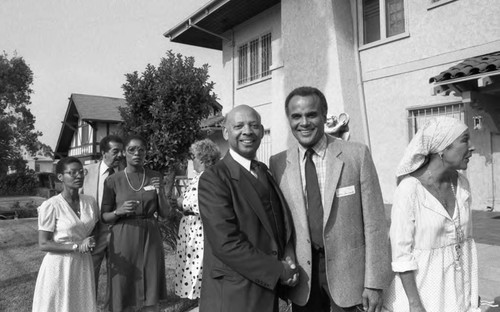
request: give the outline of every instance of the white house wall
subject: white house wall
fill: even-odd
[[[451,67],[464,59],[500,50],[500,3],[495,0],[459,0],[428,10],[430,1],[410,0],[405,6],[409,37],[366,49],[361,49],[360,55],[364,93],[366,103],[371,144],[374,160],[377,167],[385,201],[392,204],[392,195],[396,187],[394,174],[398,163],[408,142],[408,109],[461,102],[463,98],[452,96],[432,96],[429,78]],[[491,187],[491,180],[484,168],[488,166],[488,157],[483,154],[475,153],[469,165],[468,175],[470,180],[476,209],[481,209],[486,195],[483,190]],[[478,144],[483,151],[488,149],[487,140],[479,133],[472,130],[473,143]],[[470,108],[466,107],[467,124],[472,125]]]
[[[261,114],[263,126],[271,131],[272,153],[280,151],[286,148],[287,126],[284,111],[284,96],[281,88],[283,77],[282,73],[283,63],[281,52],[281,12],[280,5],[276,5],[224,34],[225,38],[234,38],[234,42],[225,40],[223,46],[223,66],[225,77],[221,85],[221,92],[220,97],[224,107],[223,113],[226,113],[235,106],[245,104],[253,107]],[[271,32],[272,58],[271,75],[243,85],[237,85],[238,69],[238,46]]]

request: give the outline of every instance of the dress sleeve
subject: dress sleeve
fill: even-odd
[[[38,229],[44,231],[50,232],[54,232],[55,231],[56,221],[56,215],[55,208],[53,204],[47,200],[43,202],[41,206],[38,207]]]
[[[416,270],[418,268],[416,260],[413,254],[415,227],[415,223],[416,193],[416,186],[411,177],[403,180],[397,188],[393,200],[393,204],[391,212],[391,220],[390,235],[392,254],[392,268],[394,272],[403,272]]]

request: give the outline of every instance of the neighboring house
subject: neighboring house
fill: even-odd
[[[500,68],[496,56],[500,50],[500,6],[497,0],[319,0],[312,1],[294,0],[212,0],[164,34],[174,42],[220,50],[225,73],[220,96],[227,110],[241,103],[251,105],[261,113],[266,132],[265,141],[266,151],[260,153],[260,159],[266,161],[269,155],[285,150],[293,140],[289,130],[284,110],[285,96],[296,87],[305,85],[316,86],[324,92],[329,102],[329,113],[336,115],[346,111],[350,116],[350,140],[364,142],[370,146],[378,171],[385,202],[390,204],[396,186],[395,169],[410,139],[426,117],[447,114],[463,120],[470,126],[472,143],[476,148],[466,173],[471,182],[474,210],[495,206],[495,199],[500,198],[500,117],[496,108],[500,100]],[[458,71],[452,67],[460,63]]]
[[[55,151],[55,157],[59,159],[64,157],[71,156],[79,158],[85,164],[91,163],[97,161],[100,157],[99,143],[102,138],[110,134],[120,134],[122,119],[118,107],[127,105],[124,99],[100,96],[79,94],[71,94],[59,137]]]
[[[55,153],[57,159],[69,156],[77,157],[85,164],[92,163],[100,159],[100,154],[99,143],[102,138],[110,134],[116,134],[121,135],[122,125],[122,119],[118,107],[123,107],[127,104],[124,99],[90,95],[76,94],[71,94],[56,148]],[[228,151],[227,143],[222,136],[222,128],[220,123],[223,119],[221,114],[222,106],[216,102],[213,106],[209,117],[201,122],[201,127],[205,136],[209,138],[217,144],[223,152]],[[187,176],[191,176],[190,171]]]
[[[23,159],[27,161],[27,162],[26,166],[30,169],[36,172],[54,172],[54,160],[52,157],[43,155],[41,154],[36,154],[35,156],[31,156],[28,152],[24,152],[23,155]]]

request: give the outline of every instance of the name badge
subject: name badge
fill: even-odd
[[[150,191],[155,190],[155,187],[153,185],[149,185],[144,187],[144,191]]]
[[[355,189],[354,185],[350,185],[352,186],[343,187],[336,190],[336,196],[338,197],[342,197],[355,194]]]

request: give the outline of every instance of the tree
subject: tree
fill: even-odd
[[[126,74],[126,82],[123,86],[127,106],[120,109],[124,124],[123,130],[124,134],[133,133],[140,134],[149,142],[146,164],[149,168],[162,172],[166,177],[166,185],[167,195],[170,196],[174,182],[176,168],[188,158],[190,145],[197,139],[201,138],[200,121],[209,116],[216,100],[216,96],[212,91],[214,83],[209,80],[207,63],[201,67],[194,67],[194,57],[187,57],[168,51],[157,68],[151,64],[147,65],[145,71],[140,75],[136,72]],[[175,249],[180,216],[174,210],[165,221],[160,222],[160,229],[164,240],[171,248]],[[172,206],[176,205],[175,200],[171,200]]]
[[[19,163],[19,159],[22,159],[21,149],[24,148],[29,152],[33,154],[38,150],[38,137],[43,134],[34,128],[35,118],[28,107],[31,103],[30,97],[32,93],[33,73],[22,57],[15,55],[9,59],[8,55],[4,52],[0,57],[0,177],[4,176],[8,170],[8,167]]]
[[[140,134],[148,140],[149,146],[146,164],[150,168],[166,174],[173,174],[176,167],[189,157],[189,146],[201,136],[200,121],[210,115],[217,96],[212,92],[214,83],[209,80],[208,67],[207,63],[199,67],[194,67],[194,57],[187,57],[168,51],[157,68],[151,64],[147,65],[145,71],[140,75],[136,72],[126,74],[126,82],[123,86],[127,106],[120,109],[124,124],[124,132]]]

